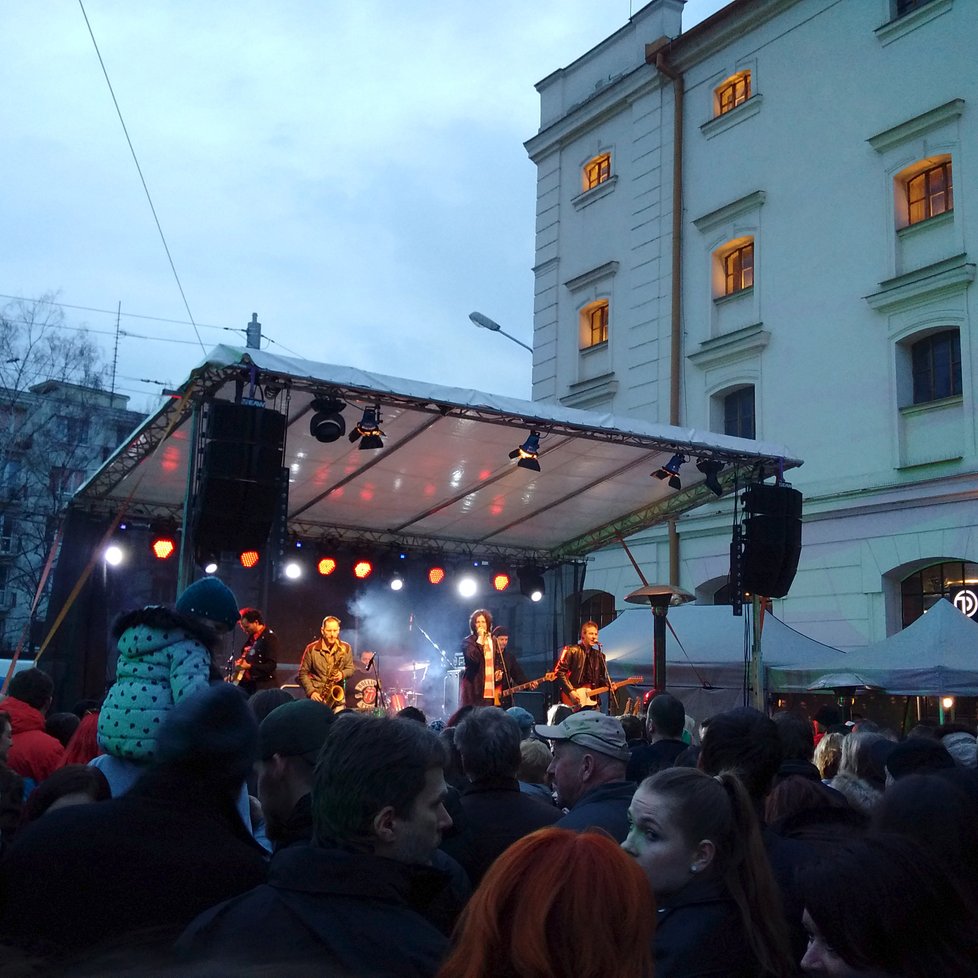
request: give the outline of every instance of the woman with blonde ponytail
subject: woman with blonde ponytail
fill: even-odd
[[[791,954],[781,902],[762,844],[758,823],[748,794],[735,775],[728,772],[712,777],[696,769],[669,768],[645,780],[634,795],[629,811],[630,831],[622,847],[638,861],[650,882],[658,907],[658,924],[653,946],[656,978],[687,978],[691,976],[724,976],[730,978],[787,978],[798,973]]]

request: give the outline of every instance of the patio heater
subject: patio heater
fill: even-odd
[[[647,584],[634,591],[626,597],[626,601],[637,604],[649,604],[652,610],[654,623],[653,638],[653,686],[655,694],[666,690],[666,617],[670,606],[676,606],[694,600],[694,595],[678,587],[667,584]]]

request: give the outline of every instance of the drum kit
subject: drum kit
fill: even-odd
[[[397,686],[385,689],[385,695],[388,715],[393,716],[406,707],[411,706],[423,708],[423,694],[417,690],[424,680],[429,663],[424,661],[406,663],[398,668],[398,674],[411,673],[410,677],[399,675],[399,679],[403,678],[403,682]]]

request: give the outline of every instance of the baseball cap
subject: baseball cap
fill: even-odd
[[[630,754],[623,727],[617,718],[593,711],[582,711],[573,714],[555,726],[543,725],[536,725],[535,730],[538,735],[548,740],[567,741],[582,747],[586,747],[603,754],[623,761],[628,760]]]
[[[302,757],[310,763],[315,763],[331,726],[335,719],[333,711],[323,703],[312,700],[298,700],[282,705],[271,711],[262,721],[259,727],[259,756],[261,760],[268,760],[274,755]]]

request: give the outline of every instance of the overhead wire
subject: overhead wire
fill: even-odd
[[[85,10],[83,0],[78,1],[107,84],[114,105],[129,147],[164,248],[170,266],[184,305],[202,351],[206,355],[207,351],[196,325],[173,259],[147,184],[140,165],[122,113],[114,92],[107,70]]]

